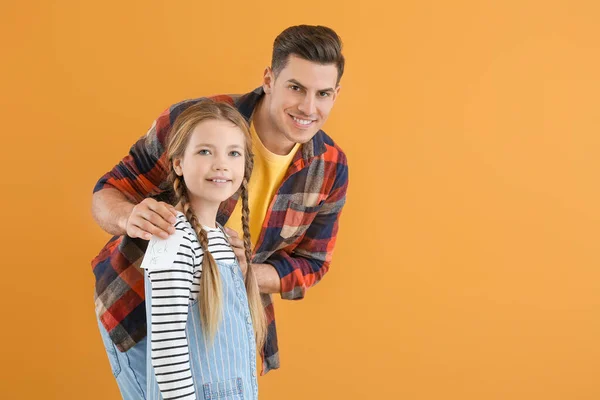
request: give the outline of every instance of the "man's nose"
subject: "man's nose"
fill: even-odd
[[[316,107],[315,100],[313,96],[309,94],[306,94],[303,100],[299,106],[299,110],[303,112],[306,116],[310,116],[314,114],[316,111]]]

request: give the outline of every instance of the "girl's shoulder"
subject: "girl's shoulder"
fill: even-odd
[[[149,241],[140,268],[150,270],[157,270],[170,269],[174,263],[191,265],[189,266],[194,267],[190,264],[190,258],[195,259],[197,255],[198,242],[194,231],[191,225],[184,215],[177,215],[174,226],[176,230],[174,234],[169,235],[166,239],[153,235]]]
[[[181,232],[188,236],[190,236],[196,238],[196,234],[194,229],[193,227],[184,214],[180,212],[178,212],[176,218],[176,222],[174,226],[176,230]]]
[[[229,246],[229,242],[228,237],[225,232],[223,226],[217,222],[215,228],[211,228],[203,225],[204,230],[206,231],[209,243],[210,248],[216,240],[217,244],[225,245]],[[177,221],[174,226],[177,231],[180,231],[195,242],[198,241],[198,237],[194,228],[185,215],[179,211],[176,217]]]

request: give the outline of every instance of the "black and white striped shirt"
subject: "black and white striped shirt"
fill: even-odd
[[[199,292],[199,286],[202,269],[203,251],[194,230],[183,214],[179,212],[175,226],[181,238],[175,259],[171,265],[154,265],[147,270],[152,287],[152,291],[151,339],[151,358],[159,388],[164,399],[196,399],[190,365],[189,347],[185,332],[189,304],[197,299]],[[235,260],[235,255],[221,229],[204,227],[208,235],[208,250],[216,260],[231,261]],[[149,245],[159,243],[161,239],[154,237]]]

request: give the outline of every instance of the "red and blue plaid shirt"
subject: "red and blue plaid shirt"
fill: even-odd
[[[275,268],[281,279],[281,295],[283,299],[302,299],[307,289],[317,283],[329,269],[337,235],[340,214],[345,201],[348,182],[348,168],[345,154],[324,131],[319,131],[310,142],[302,145],[295,155],[276,194],[269,205],[253,255],[252,263],[268,263]],[[126,351],[146,336],[143,272],[139,269],[148,241],[125,236],[113,236],[93,261],[92,265],[96,280],[95,294],[97,314],[119,351]],[[136,205],[148,196],[164,201],[171,192],[166,183],[168,170],[165,149],[170,128],[177,116],[201,98],[175,104],[159,116],[148,132],[133,145],[128,156],[100,179],[94,188],[94,192],[107,188],[116,188]],[[268,324],[267,340],[263,352],[263,374],[279,367],[279,359],[274,311],[271,296],[263,294]],[[223,95],[210,97],[214,100],[233,104],[248,121],[256,105],[264,93],[261,87],[246,95]],[[216,221],[224,226],[233,211],[238,199],[238,193],[221,204]]]

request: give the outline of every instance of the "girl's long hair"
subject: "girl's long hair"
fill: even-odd
[[[256,343],[259,348],[264,344],[267,332],[266,318],[254,270],[251,263],[252,257],[249,222],[248,185],[253,166],[253,157],[251,136],[247,122],[241,114],[232,106],[227,103],[214,101],[206,99],[199,102],[189,107],[178,116],[172,126],[167,145],[167,155],[169,167],[169,180],[174,190],[174,204],[181,202],[186,217],[193,227],[195,231],[203,251],[203,269],[200,281],[199,305],[202,325],[209,342],[213,342],[222,313],[222,281],[215,260],[208,250],[208,235],[196,217],[190,201],[184,178],[177,175],[174,170],[173,163],[174,158],[182,158],[191,136],[192,131],[200,123],[207,120],[221,120],[231,122],[241,129],[245,137],[245,164],[244,175],[241,185],[243,239],[246,259],[248,265],[245,282],[250,311],[253,323]]]

